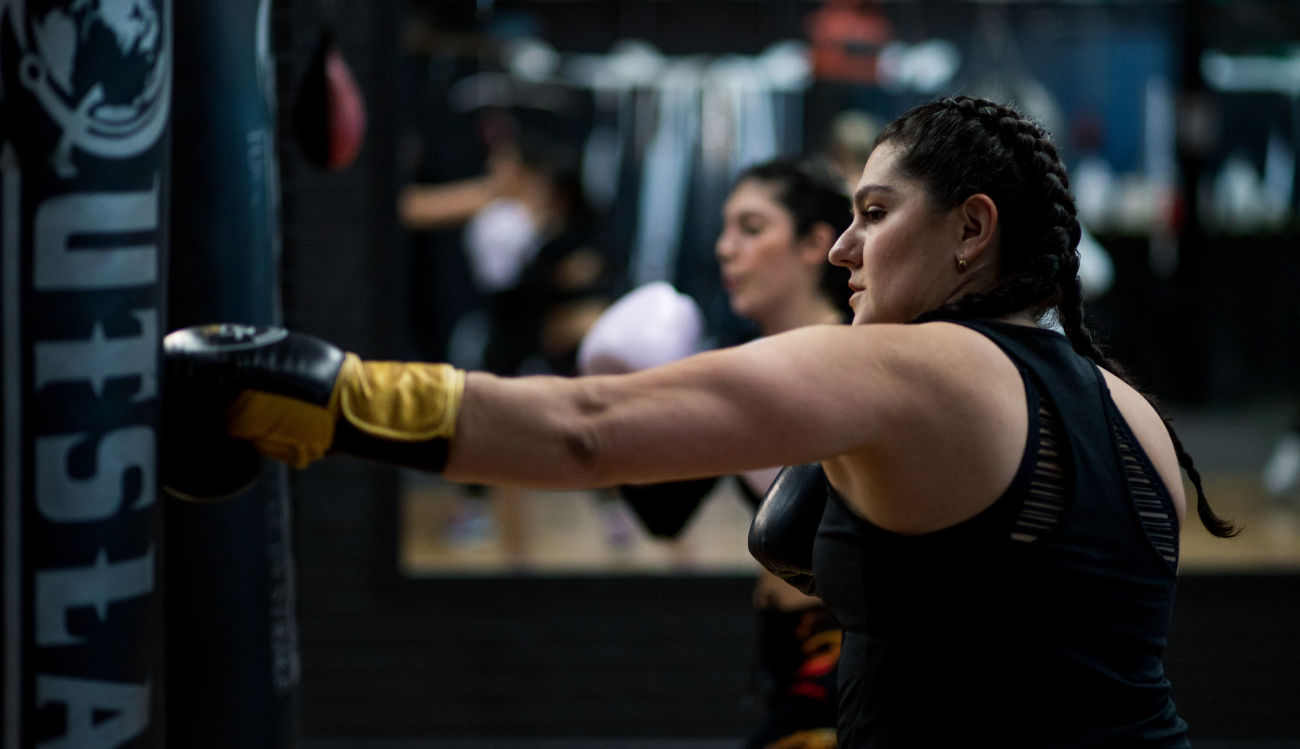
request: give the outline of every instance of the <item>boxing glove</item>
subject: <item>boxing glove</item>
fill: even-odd
[[[817,595],[812,572],[812,549],[828,496],[828,482],[820,463],[789,466],[782,469],[761,502],[749,529],[748,544],[750,554],[772,573],[807,595]]]
[[[704,327],[703,315],[693,298],[678,292],[668,283],[660,281],[643,285],[623,296],[605,311],[584,337],[578,353],[578,370],[582,375],[617,374],[639,371],[672,362],[698,352]]]
[[[366,362],[320,339],[275,328],[226,324],[194,327],[173,332],[164,339],[166,389],[164,402],[161,474],[163,487],[174,496],[195,501],[212,501],[235,495],[256,480],[262,455],[301,468],[332,451],[434,471],[441,470],[446,460],[447,440],[453,435],[465,374],[445,364]]]

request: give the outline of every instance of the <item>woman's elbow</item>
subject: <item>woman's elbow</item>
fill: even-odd
[[[618,482],[613,457],[609,449],[609,440],[603,436],[602,423],[608,411],[604,403],[588,387],[579,390],[572,409],[558,422],[559,444],[563,452],[561,463],[564,467],[565,481],[576,487],[589,488],[609,485]]]
[[[564,466],[562,480],[574,488],[591,488],[601,486],[608,482],[603,480],[608,472],[607,461],[595,426],[590,419],[578,418],[562,427],[560,442],[563,452],[563,457],[560,465]]]

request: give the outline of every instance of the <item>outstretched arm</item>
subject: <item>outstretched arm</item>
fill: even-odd
[[[425,363],[365,362],[318,339],[277,330],[214,325],[173,332],[166,339],[169,397],[165,407],[164,486],[179,497],[216,498],[238,490],[256,475],[257,451],[301,468],[332,451],[447,473],[454,480],[553,488],[586,487],[713,476],[767,466],[810,462],[840,456],[878,442],[885,433],[911,421],[922,404],[935,411],[937,386],[963,365],[951,342],[956,326],[811,326],[728,350],[706,353],[636,374],[568,379],[551,377],[501,378]],[[948,402],[971,402],[966,396]]]
[[[733,348],[699,355],[637,374],[571,379],[549,377],[501,378],[475,372],[468,375],[457,426],[444,473],[453,480],[516,484],[552,488],[601,486],[624,482],[648,482],[720,475],[758,467],[810,462],[849,452],[876,439],[906,384],[894,355],[917,330],[895,326],[848,327],[814,326]]]

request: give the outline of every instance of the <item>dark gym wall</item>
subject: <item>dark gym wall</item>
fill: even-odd
[[[274,25],[279,85],[282,204],[282,302],[286,326],[322,337],[369,358],[388,352],[387,322],[391,321],[381,292],[396,236],[391,103],[387,98],[396,54],[395,1],[389,0],[345,4],[304,0],[275,0]],[[350,460],[331,460],[292,476],[299,577],[300,652],[303,670],[301,726],[305,736],[366,733],[374,722],[358,715],[375,683],[383,680],[373,656],[379,644],[389,638],[383,628],[386,618],[374,614],[381,595],[376,584],[385,563],[375,552],[380,536],[374,521],[392,508],[397,489],[392,471]],[[369,121],[368,137],[358,159],[342,173],[324,173],[306,164],[293,138],[292,103],[301,78],[325,27],[331,27],[365,97]]]

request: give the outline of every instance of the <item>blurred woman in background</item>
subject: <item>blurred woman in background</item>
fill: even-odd
[[[461,344],[450,347],[457,365],[505,376],[524,374],[574,374],[574,357],[584,334],[609,304],[612,276],[608,259],[593,243],[591,215],[580,186],[580,159],[577,150],[540,132],[524,130],[515,137],[490,145],[485,176],[435,185],[408,185],[398,202],[401,220],[409,230],[463,228],[462,242],[475,288],[484,298],[483,310],[466,313],[458,324]],[[503,548],[512,565],[524,564],[529,554],[529,533],[522,492],[516,487],[495,487],[491,493],[492,512]],[[483,512],[478,503],[466,502],[452,515],[453,535],[481,534]],[[471,487],[471,494],[481,493],[482,487]]]
[[[475,287],[486,297],[490,332],[482,347],[480,369],[503,375],[546,372],[572,375],[574,354],[587,328],[608,304],[611,275],[606,255],[593,245],[591,216],[580,186],[580,158],[576,149],[538,132],[524,130],[518,137],[491,146],[483,177],[435,185],[410,185],[403,191],[398,209],[404,226],[414,230],[463,227],[463,244]]]
[[[828,264],[828,250],[853,217],[840,175],[817,163],[777,160],[743,171],[724,206],[724,228],[714,247],[730,306],[737,315],[754,323],[764,337],[809,325],[846,323],[850,314],[847,270]],[[764,569],[753,593],[759,621],[758,650],[766,702],[764,720],[745,745],[752,748],[807,749],[835,746],[835,682],[840,639],[839,626],[817,598],[805,595]],[[676,538],[718,478],[622,487],[623,494],[654,536]],[[780,469],[775,467],[749,472],[737,477],[743,495],[755,508]]]

